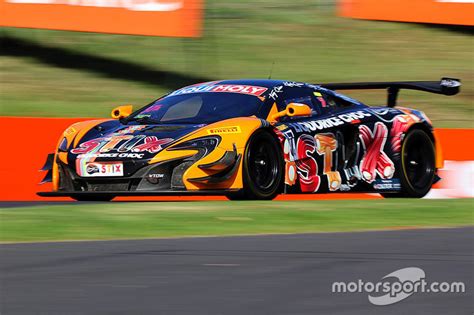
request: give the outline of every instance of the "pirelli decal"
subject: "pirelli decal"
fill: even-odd
[[[224,127],[214,128],[207,130],[208,134],[234,134],[241,133],[241,128],[238,126],[230,126],[228,127]]]

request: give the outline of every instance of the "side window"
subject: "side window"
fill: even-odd
[[[300,103],[305,104],[311,107],[314,115],[320,114],[320,106],[319,102],[312,97],[312,90],[307,88],[301,87],[284,87],[282,92],[276,101],[277,102],[278,110],[284,110],[289,103]]]
[[[349,101],[334,95],[330,95],[325,93],[322,96],[326,102],[326,107],[331,110],[345,109],[346,108],[353,107],[355,104]]]
[[[349,101],[342,98],[324,93],[318,92],[314,92],[314,96],[320,101],[322,105],[321,105],[323,112],[330,112],[348,108],[354,106],[355,104]]]
[[[305,104],[311,107],[312,111],[312,116],[315,115],[317,115],[319,112],[318,104],[315,104],[311,96],[306,96],[302,97],[293,99],[289,99],[285,101],[285,106],[291,103],[296,103]]]
[[[334,106],[334,105],[327,96],[328,95],[322,94],[323,93],[317,91],[313,91],[313,96],[312,94],[313,102],[318,104],[319,108],[322,113],[327,113],[330,109],[330,108]]]

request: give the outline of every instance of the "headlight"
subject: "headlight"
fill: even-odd
[[[194,161],[196,161],[203,158],[213,151],[219,144],[221,140],[221,136],[211,136],[199,138],[187,141],[179,144],[167,150],[186,150],[191,149],[198,150],[198,152],[193,158]]]
[[[177,145],[167,150],[197,150],[198,152],[193,156],[182,161],[180,164],[173,168],[171,179],[171,185],[172,189],[178,188],[179,189],[184,189],[185,185],[183,179],[183,175],[186,170],[197,161],[203,158],[215,150],[221,141],[221,136],[209,136],[195,139],[184,142]]]

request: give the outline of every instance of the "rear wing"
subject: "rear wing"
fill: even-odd
[[[332,90],[352,90],[387,89],[387,106],[392,107],[396,106],[398,94],[401,89],[406,89],[422,91],[439,94],[450,96],[458,94],[460,90],[461,83],[459,79],[449,78],[443,78],[439,81],[412,81],[390,82],[365,82],[343,83],[334,83],[320,84],[321,87]]]

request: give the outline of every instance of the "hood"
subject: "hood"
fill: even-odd
[[[165,124],[153,125],[142,125],[138,124],[124,125],[116,120],[112,120],[99,124],[88,131],[75,146],[71,146],[68,151],[68,164],[75,169],[78,176],[91,176],[97,172],[97,168],[109,163],[115,165],[114,162],[118,162],[121,167],[120,171],[114,176],[129,176],[142,167],[148,164],[150,160],[160,152],[184,136],[204,126],[205,125],[169,125]],[[101,176],[107,176],[111,173],[105,173]]]

